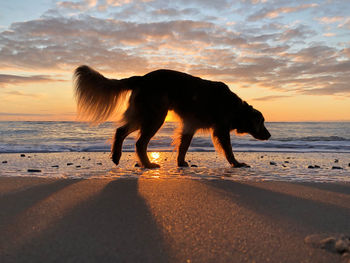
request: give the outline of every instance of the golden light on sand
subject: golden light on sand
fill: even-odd
[[[153,152],[150,154],[151,158],[151,162],[153,162],[159,160],[160,154],[159,152]]]

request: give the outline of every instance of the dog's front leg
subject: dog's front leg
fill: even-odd
[[[122,154],[122,145],[125,138],[131,133],[136,130],[136,128],[129,124],[127,124],[117,129],[114,137],[114,141],[112,145],[111,154],[112,161],[117,165],[119,164],[120,158]]]
[[[214,139],[219,145],[224,152],[225,156],[227,160],[232,166],[236,168],[241,167],[251,167],[245,163],[241,163],[236,160],[233,153],[231,144],[230,137],[229,129],[214,129],[213,133],[213,137]]]
[[[180,142],[178,149],[178,152],[177,163],[179,167],[187,167],[189,166],[187,162],[185,160],[185,156],[186,154],[192,139],[194,135],[194,132],[190,132],[192,133],[185,133],[187,134],[182,133],[181,135]]]

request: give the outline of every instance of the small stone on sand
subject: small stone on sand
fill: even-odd
[[[276,162],[270,161],[270,165],[276,165]]]
[[[349,248],[349,244],[346,243],[345,240],[340,239],[338,240],[337,240],[335,244],[335,248],[337,252],[342,253],[346,252]]]
[[[2,161],[3,164],[8,163],[7,161]]]
[[[332,169],[336,169],[340,170],[344,168],[337,166],[332,166]]]
[[[78,165],[77,164],[76,168],[80,168],[82,166]]]
[[[192,163],[191,167],[199,167],[197,165],[193,164]]]
[[[67,163],[67,166],[73,165],[73,163]]]
[[[20,157],[25,157],[25,154],[21,154]]]
[[[330,237],[326,238],[320,241],[320,247],[323,249],[325,249],[332,252],[336,252],[335,246],[336,240],[336,238],[334,237]]]
[[[284,163],[289,163],[289,161],[284,161]]]
[[[50,167],[54,168],[58,168],[60,166],[58,165],[54,165]]]
[[[39,169],[28,169],[27,172],[41,172],[41,170]]]
[[[335,158],[334,163],[338,163],[339,161],[340,160],[336,159]]]
[[[98,163],[96,164],[98,165],[102,165],[102,163],[100,162]]]
[[[309,169],[313,169],[316,168],[312,165],[309,165],[308,168]]]

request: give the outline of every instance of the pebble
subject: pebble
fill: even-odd
[[[337,166],[332,166],[332,169],[336,169],[340,170],[344,168]]]
[[[7,161],[2,161],[3,164],[8,163]]]
[[[28,169],[27,172],[41,172],[41,170],[39,169]]]
[[[327,237],[326,235],[322,234],[318,235],[318,234],[314,235],[310,235],[305,238],[305,243],[311,245],[316,248],[320,248],[325,249],[331,252],[342,254],[346,259],[350,251],[350,236],[342,234],[340,235]]]
[[[76,168],[80,168],[82,166],[78,165],[77,164]]]
[[[336,159],[335,158],[334,163],[338,163],[339,161],[340,160]]]
[[[337,252],[342,253],[346,252],[349,248],[349,244],[344,240],[342,239],[338,239],[340,240],[337,240],[335,244],[335,248]]]
[[[60,167],[58,166],[60,165],[54,165],[50,167],[56,168]]]
[[[67,163],[67,166],[73,165],[73,163]]]
[[[192,163],[191,167],[199,167],[197,165],[193,164]]]
[[[270,165],[276,165],[276,162],[270,161]]]
[[[25,154],[21,154],[20,157],[25,157]]]
[[[98,165],[102,165],[102,163],[100,162],[98,163],[96,164]]]
[[[317,165],[309,165],[308,168],[311,169],[318,169],[321,167]]]
[[[284,163],[289,163],[289,161],[284,161]]]
[[[88,158],[87,161],[90,161],[91,159],[92,158]]]
[[[334,237],[330,237],[326,238],[320,241],[320,247],[323,249],[325,249],[332,252],[336,252],[335,246],[336,242],[336,238]]]

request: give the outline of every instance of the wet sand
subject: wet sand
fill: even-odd
[[[28,177],[0,177],[0,262],[345,262],[349,259],[339,254],[304,243],[308,235],[318,234],[325,235],[350,234],[350,183],[310,183],[237,181],[221,180],[200,180],[180,178],[172,179],[147,179],[143,178],[123,179],[56,179]]]

